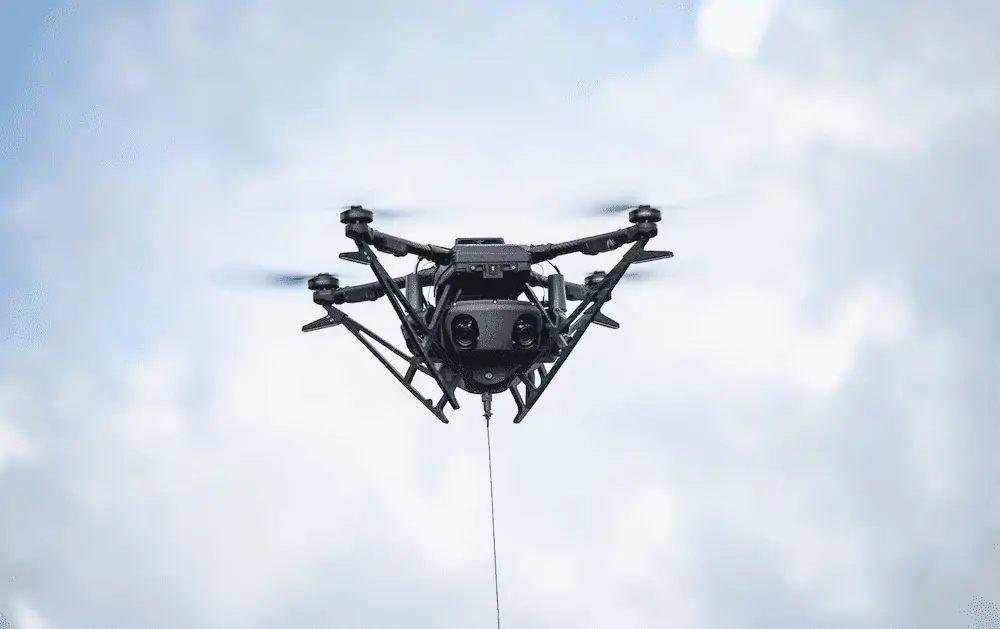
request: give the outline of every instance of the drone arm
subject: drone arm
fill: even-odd
[[[574,301],[581,301],[587,298],[590,292],[584,285],[570,282],[565,282],[567,300]]]
[[[334,303],[338,305],[346,303],[356,303],[368,301],[374,301],[385,296],[386,292],[381,283],[378,281],[354,286],[342,287],[334,292]],[[421,287],[429,286],[433,284],[435,269],[431,268],[418,272]],[[401,290],[406,286],[406,275],[391,280],[394,285]]]
[[[629,243],[646,240],[656,236],[657,230],[655,223],[637,223],[628,228],[556,244],[534,245],[530,248],[533,263],[548,261],[558,257],[573,253],[581,253],[585,255],[595,255],[615,250]]]
[[[426,259],[440,265],[448,263],[452,253],[451,249],[429,244],[422,244],[372,229],[367,223],[348,223],[345,228],[346,236],[358,243],[362,243],[370,246],[378,251],[390,254],[396,257],[403,257],[407,255],[415,255]]]
[[[398,257],[409,255],[415,255],[432,261],[438,264],[447,264],[451,255],[451,250],[437,245],[423,244],[412,241],[374,230],[370,230],[373,236],[370,245],[378,251]]]

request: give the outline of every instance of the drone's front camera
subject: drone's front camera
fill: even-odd
[[[476,320],[471,316],[467,314],[463,314],[456,317],[451,324],[452,339],[457,349],[461,351],[468,351],[473,349],[476,345],[479,339],[479,329]]]
[[[515,348],[521,351],[530,351],[534,350],[538,342],[538,330],[534,318],[528,315],[522,315],[514,323],[512,335],[512,340]]]

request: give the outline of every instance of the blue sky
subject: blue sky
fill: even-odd
[[[25,138],[42,130],[45,121],[39,110],[50,90],[71,74],[64,65],[69,56],[60,55],[60,46],[65,45],[53,27],[66,3],[16,0],[0,5],[0,165],[0,225],[5,225],[0,234],[0,319],[9,335],[8,341],[15,347],[38,346],[47,336],[47,310],[44,298],[44,287],[39,286],[33,265],[35,261],[32,240],[19,230],[5,228],[13,205],[21,201],[28,181],[38,174],[38,168],[45,160],[45,148],[27,143]]]
[[[29,121],[25,118],[34,100],[31,88],[37,80],[38,56],[43,42],[47,16],[59,4],[22,0],[0,4],[0,113],[0,191],[0,207],[4,213],[8,212],[7,203],[16,198],[20,176],[30,169],[23,161],[24,153],[20,139]],[[13,324],[13,339],[16,344],[25,342],[31,344],[38,342],[38,329],[29,323],[42,315],[42,308],[29,276],[27,250],[29,243],[19,242],[14,232],[4,228],[0,233],[0,320],[8,331]]]
[[[46,23],[46,16],[54,9],[59,7],[62,3],[25,0],[7,2],[0,6],[0,95],[6,120],[15,101],[19,100],[29,79],[33,60],[41,44]]]
[[[6,194],[11,183],[11,177],[24,166],[19,162],[24,152],[20,142],[10,143],[9,138],[19,138],[25,129],[25,115],[29,113],[37,97],[33,90],[39,81],[39,60],[43,47],[50,14],[63,6],[63,3],[25,0],[16,0],[0,4],[0,113],[0,138],[4,139],[0,148],[5,166],[0,175],[0,189]]]
[[[22,134],[25,122],[24,116],[31,101],[30,86],[37,77],[33,75],[46,24],[46,16],[58,4],[22,0],[0,4],[0,113],[0,186],[0,207],[6,212],[6,203],[15,196],[16,176],[26,170],[21,160],[23,153],[20,143],[10,141]],[[32,289],[23,264],[27,262],[24,243],[17,243],[13,232],[6,230],[0,231],[0,320],[7,330],[12,323],[15,342],[35,343],[40,339],[31,336],[39,330],[24,323],[41,315],[41,307],[37,300],[28,300]]]

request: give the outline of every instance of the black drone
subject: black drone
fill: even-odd
[[[441,422],[448,423],[445,405],[458,409],[456,389],[481,395],[487,421],[491,416],[492,394],[510,391],[518,410],[514,423],[522,422],[592,323],[616,330],[620,325],[600,312],[630,265],[673,257],[672,251],[645,251],[646,243],[657,235],[662,211],[649,205],[629,206],[631,227],[562,243],[529,246],[506,244],[503,238],[457,238],[452,248],[421,244],[371,229],[375,213],[355,204],[339,215],[347,236],[359,250],[340,254],[342,260],[370,266],[377,280],[373,283],[342,287],[337,276],[323,272],[307,280],[315,303],[327,310],[325,316],[302,327],[303,333],[343,325]],[[386,296],[399,318],[409,356],[346,314],[338,305],[376,300]],[[632,246],[610,272],[595,271],[581,284],[568,282],[554,264],[555,273],[544,276],[532,270],[535,265],[572,253],[595,255],[615,250],[631,242]],[[413,255],[432,264],[402,277],[390,277],[373,250],[399,257]],[[417,371],[432,377],[442,394],[437,402],[425,397],[412,384]],[[409,363],[405,374],[394,368],[371,340]],[[433,303],[428,303],[423,289],[432,287]],[[546,296],[540,299],[532,289],[544,287]],[[571,313],[566,305],[569,301],[581,302]]]

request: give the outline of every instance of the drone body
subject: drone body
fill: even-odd
[[[661,211],[648,206],[638,206],[629,213],[631,227],[564,243],[529,246],[506,244],[503,238],[458,238],[452,248],[416,243],[371,229],[374,213],[356,205],[340,214],[346,236],[355,242],[358,251],[340,254],[342,260],[368,265],[375,274],[376,282],[342,288],[337,277],[323,272],[307,281],[315,303],[327,310],[327,315],[302,327],[303,332],[343,325],[376,356],[401,384],[443,422],[448,422],[444,407],[460,408],[455,395],[457,389],[482,396],[486,418],[490,419],[492,394],[510,391],[519,410],[513,422],[520,424],[574,349],[591,323],[615,329],[620,325],[599,312],[630,265],[672,257],[671,251],[645,251],[645,244],[656,235]],[[617,249],[629,243],[633,245],[609,273],[595,272],[582,284],[567,282],[559,270],[545,277],[534,271],[533,266],[573,252],[594,255]],[[338,309],[339,305],[388,298],[399,319],[409,356]],[[389,277],[374,250],[400,257],[412,255],[432,263],[433,267],[396,278]],[[432,377],[442,394],[437,402],[420,393],[412,384],[417,371]],[[407,372],[398,372],[372,342],[408,361]],[[425,299],[423,289],[432,286],[433,304]],[[542,287],[547,295],[541,300],[532,289]],[[581,302],[571,313],[567,303]]]

